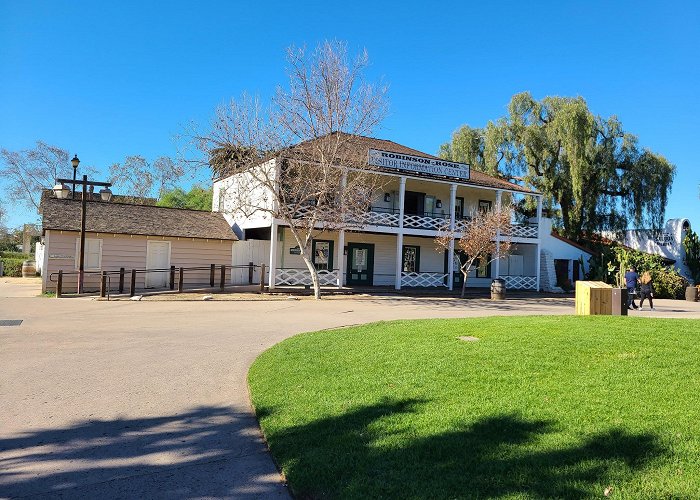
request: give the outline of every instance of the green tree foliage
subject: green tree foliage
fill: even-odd
[[[683,245],[686,255],[685,262],[691,272],[692,278],[696,285],[700,283],[700,240],[698,234],[689,229],[683,241]]]
[[[624,246],[614,245],[601,245],[597,247],[598,252],[589,261],[589,279],[604,281],[617,287],[624,287],[624,274],[633,265],[640,275],[647,270],[651,273],[656,297],[661,298],[684,299],[685,289],[688,284],[687,280],[681,276],[673,266],[667,266],[661,256],[638,251]]]
[[[178,187],[164,192],[158,201],[157,206],[165,207],[182,208],[196,210],[212,211],[212,188],[206,189],[198,185],[196,185],[187,192]]]
[[[658,228],[662,225],[668,196],[676,169],[662,156],[640,147],[635,136],[625,132],[617,117],[604,118],[592,114],[583,98],[546,97],[539,102],[526,92],[514,95],[508,107],[508,116],[490,122],[483,128],[462,127],[455,131],[450,142],[441,146],[440,155],[449,160],[469,163],[474,169],[506,178],[538,190],[545,195],[545,210],[559,218],[563,236],[576,239],[584,232],[625,229],[630,224],[640,227]]]

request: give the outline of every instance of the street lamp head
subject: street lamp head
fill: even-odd
[[[100,194],[101,200],[107,202],[111,201],[112,197],[112,193],[110,189],[106,187],[106,188],[100,190]]]
[[[78,165],[79,165],[80,161],[76,154],[71,161],[72,167],[73,165],[74,170],[77,169]]]
[[[65,184],[61,183],[57,183],[53,188],[53,191],[57,199],[67,199],[70,193],[70,190]]]

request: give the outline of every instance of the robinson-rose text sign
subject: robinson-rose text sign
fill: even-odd
[[[380,150],[373,149],[369,149],[368,160],[368,164],[374,166],[418,173],[448,177],[466,180],[470,179],[470,168],[468,164],[447,161],[443,160],[403,154]]]

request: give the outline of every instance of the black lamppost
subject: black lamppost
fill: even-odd
[[[80,162],[79,157],[78,159],[77,154],[75,154],[73,160],[72,158],[71,162],[73,169],[73,189],[71,199],[74,199],[76,181],[77,169]]]
[[[73,180],[60,178],[56,178],[56,185],[54,192],[57,198],[67,198],[67,190],[63,183],[73,183],[73,198],[77,184],[82,186],[81,215],[80,244],[79,251],[79,261],[78,294],[83,293],[84,273],[84,256],[85,244],[86,218],[87,198],[89,195],[87,191],[88,187],[100,186],[105,189],[100,190],[100,194],[102,201],[109,202],[112,197],[112,192],[108,189],[112,184],[108,182],[92,181],[88,181],[87,175],[83,175],[82,181],[76,180],[75,174],[79,161],[76,156],[72,162],[74,169],[74,176]]]

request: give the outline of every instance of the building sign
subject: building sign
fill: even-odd
[[[301,250],[299,246],[297,244],[297,246],[289,248],[289,254],[292,255],[299,255],[301,254]]]
[[[466,180],[470,179],[470,168],[468,164],[447,161],[443,160],[403,154],[380,150],[373,149],[369,149],[368,160],[368,165],[414,173],[419,173]]]

